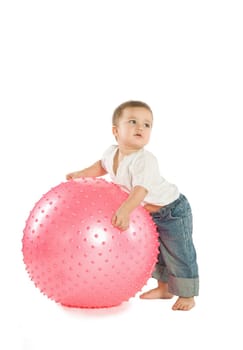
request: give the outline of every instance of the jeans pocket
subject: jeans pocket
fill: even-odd
[[[158,223],[162,221],[164,222],[171,219],[171,215],[170,211],[171,212],[170,208],[161,208],[160,211],[153,213],[151,213],[151,215],[154,221]]]
[[[171,219],[176,219],[185,217],[190,216],[191,216],[191,208],[189,203],[186,198],[184,198],[174,207],[172,207],[170,213]]]

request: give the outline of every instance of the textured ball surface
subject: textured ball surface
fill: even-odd
[[[135,295],[146,283],[150,277],[157,259],[158,251],[158,235],[154,224],[148,212],[141,205],[131,213],[129,230],[122,231],[112,226],[111,221],[112,216],[128,195],[117,186],[103,179],[87,178],[76,181],[64,182],[48,191],[36,204],[27,219],[22,242],[22,248],[25,266],[31,278],[35,284],[45,295],[59,303],[71,307],[95,308],[115,306]]]

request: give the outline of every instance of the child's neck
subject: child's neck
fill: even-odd
[[[118,148],[115,154],[113,161],[113,171],[115,175],[119,166],[119,165],[125,157],[131,154],[140,150],[142,148],[138,149],[133,149],[135,150],[128,149],[130,150],[121,148],[118,145]]]
[[[136,152],[137,152],[143,148],[131,148],[118,145],[118,159],[121,161],[124,157]]]

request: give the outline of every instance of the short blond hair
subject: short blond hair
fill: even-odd
[[[136,100],[130,100],[121,104],[114,110],[112,118],[112,124],[113,126],[117,125],[121,116],[123,112],[126,108],[130,108],[141,107],[146,109],[150,111],[153,117],[153,115],[152,110],[148,104],[144,102]]]

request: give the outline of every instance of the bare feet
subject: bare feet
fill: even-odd
[[[173,298],[173,294],[171,294],[168,290],[168,284],[163,282],[158,282],[158,286],[155,288],[148,291],[140,295],[141,300],[142,299],[169,299]],[[194,297],[178,297],[177,301],[175,303],[172,308],[172,310],[177,310],[188,311],[194,307],[195,305]]]
[[[144,293],[141,295],[140,296],[141,299],[171,299],[173,296],[173,294],[169,293],[168,290],[168,284],[163,282],[158,282],[158,287],[155,288],[149,291]]]
[[[194,297],[178,297],[177,301],[175,303],[172,308],[173,310],[177,310],[188,311],[194,307],[195,305]]]

